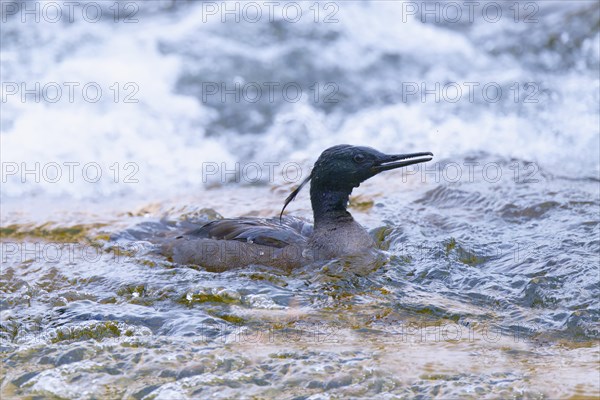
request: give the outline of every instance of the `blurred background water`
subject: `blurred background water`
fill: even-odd
[[[600,7],[596,1],[446,2],[228,2],[174,1],[61,3],[63,2],[2,2],[1,42],[2,274],[1,282],[2,395],[83,398],[275,397],[297,398],[364,397],[437,397],[595,398],[598,394],[600,214]],[[288,274],[259,266],[220,274],[173,264],[151,253],[145,243],[110,243],[109,235],[144,221],[199,221],[243,215],[274,216],[288,192],[299,183],[323,148],[340,143],[368,145],[385,152],[432,151],[435,163],[375,178],[354,191],[351,213],[373,232],[392,260],[365,278],[329,269]],[[295,216],[312,218],[307,193],[288,208]]]

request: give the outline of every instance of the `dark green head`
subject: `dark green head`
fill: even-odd
[[[434,154],[427,152],[421,153],[394,155],[387,155],[369,147],[345,145],[338,145],[327,149],[322,153],[316,162],[310,176],[312,180],[311,186],[325,189],[340,190],[351,189],[357,187],[366,180],[384,171],[431,160]]]
[[[292,201],[304,185],[311,179],[311,197],[314,192],[325,192],[329,191],[350,194],[353,188],[357,187],[363,182],[381,172],[431,160],[434,154],[428,152],[388,155],[369,147],[345,145],[337,145],[324,150],[315,163],[311,173],[301,184],[297,189],[292,192],[285,202],[282,212],[290,201]]]

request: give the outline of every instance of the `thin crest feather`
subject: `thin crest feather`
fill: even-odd
[[[288,204],[295,199],[295,198],[301,190],[309,181],[311,179],[312,173],[308,175],[308,177],[304,179],[302,183],[293,191],[290,194],[285,200],[284,205],[281,211],[279,219],[281,223],[283,213]]]

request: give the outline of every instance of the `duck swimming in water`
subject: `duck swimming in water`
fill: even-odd
[[[292,269],[315,262],[368,254],[377,249],[374,240],[364,228],[354,220],[347,207],[352,190],[368,179],[382,172],[432,160],[433,154],[428,152],[392,155],[387,155],[369,147],[345,145],[338,145],[326,149],[318,158],[310,174],[286,199],[279,218],[266,219],[250,218],[223,219],[214,221],[176,236],[170,235],[159,240],[160,252],[178,264],[195,264],[212,271],[222,271],[257,264],[287,269]],[[281,216],[286,207],[309,181],[311,202],[314,218],[314,228],[300,219]]]

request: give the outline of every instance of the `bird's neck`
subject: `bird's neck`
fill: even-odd
[[[353,221],[353,217],[347,210],[347,206],[352,189],[324,189],[315,185],[311,185],[310,193],[311,197],[311,202],[314,218],[315,229],[330,223],[336,223],[336,224]]]

